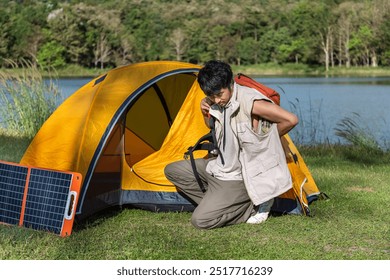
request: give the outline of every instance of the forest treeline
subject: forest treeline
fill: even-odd
[[[25,61],[41,67],[61,67],[71,64],[87,67],[104,68],[143,61],[160,60],[175,60],[201,63],[210,59],[220,59],[236,65],[247,65],[273,62],[278,64],[297,63],[317,66],[322,64],[326,68],[341,66],[364,66],[373,67],[390,65],[390,1],[386,0],[240,0],[112,0],[57,1],[53,0],[8,1],[0,0],[0,67],[9,67],[9,61]]]

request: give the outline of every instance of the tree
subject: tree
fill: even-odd
[[[119,35],[120,40],[120,44],[119,48],[116,49],[114,53],[115,60],[115,64],[118,65],[123,65],[132,62],[134,62],[134,50],[135,40],[133,36],[122,31]]]
[[[252,41],[258,47],[251,52],[252,58],[250,58],[251,63],[258,64],[260,61],[260,51],[261,53],[260,47],[263,43],[260,43],[260,38],[266,28],[262,28],[268,24],[264,18],[264,16],[266,13],[263,7],[259,5],[248,6],[244,8],[245,20],[243,24],[244,25],[243,36],[245,38],[252,38],[247,40],[247,42]]]
[[[109,57],[112,52],[112,51],[108,43],[107,37],[104,33],[100,33],[98,38],[95,44],[94,55],[94,64],[96,69],[98,65],[99,62],[102,70],[103,68],[104,70],[104,63],[108,62],[109,61]]]
[[[373,41],[373,37],[372,30],[366,25],[364,25],[360,27],[358,31],[352,34],[352,38],[350,42],[350,48],[355,58],[356,64],[361,63],[366,66],[370,66],[371,51],[372,53],[371,46],[371,42]]]
[[[0,12],[0,25],[2,29],[2,32],[0,32],[0,67],[4,61],[7,57],[8,55],[8,51],[10,43],[9,36],[8,37],[9,33],[10,26],[9,21],[10,21],[9,17],[9,13],[5,12],[7,11],[1,7]]]
[[[320,49],[319,28],[316,17],[317,15],[315,3],[304,0],[299,2],[291,8],[291,12],[287,19],[287,25],[289,29],[289,34],[293,39],[303,43],[305,47],[302,53],[301,62],[310,64],[319,63],[320,61],[318,57]]]
[[[146,3],[133,3],[132,5],[128,5],[126,12],[121,14],[124,16],[122,22],[125,33],[135,39],[133,47],[134,53],[134,59],[137,61],[143,61],[158,60],[168,55],[169,51],[166,47],[170,45],[166,42],[169,34],[164,21],[160,10],[156,7],[154,2],[147,1]]]
[[[293,39],[292,41],[288,42],[282,43],[278,46],[278,50],[277,50],[280,61],[286,62],[290,62],[292,61],[298,64],[303,55],[305,49],[305,45],[303,41],[300,39]]]
[[[66,63],[72,63],[86,66],[83,62],[83,58],[87,53],[88,49],[86,39],[86,20],[83,15],[82,10],[79,10],[79,14],[77,14],[77,8],[68,4],[62,4],[61,9],[55,10],[49,15],[48,22],[51,34],[50,40],[56,41],[66,49],[65,56]]]
[[[378,36],[381,42],[382,42],[379,46],[379,50],[377,50],[381,53],[380,60],[384,66],[390,66],[390,33],[388,32],[390,29],[390,14],[386,16],[381,24],[380,29],[379,27],[380,32]]]
[[[178,28],[174,30],[173,31],[170,37],[170,42],[171,42],[175,53],[176,59],[177,61],[181,61],[182,59],[183,54],[185,53],[186,43],[186,37],[184,31],[181,29],[183,28]]]
[[[42,46],[38,52],[37,57],[37,61],[40,66],[44,68],[52,68],[50,67],[56,68],[61,67],[65,65],[65,60],[63,55],[65,51],[65,48],[57,42],[55,41],[51,41],[46,43]]]
[[[207,20],[203,18],[198,19],[194,19],[188,20],[185,24],[186,29],[188,33],[188,45],[187,56],[188,60],[195,62],[207,61],[213,57],[211,53],[208,48],[208,44],[209,38],[208,29],[203,27],[207,26]]]
[[[255,41],[255,39],[251,37],[247,37],[239,41],[237,44],[238,55],[240,59],[238,62],[239,66],[240,65],[242,61],[242,64],[251,64],[255,62],[255,57],[256,57],[255,53],[258,51],[259,43],[260,42]]]
[[[336,27],[338,31],[337,34],[337,39],[338,43],[337,48],[338,55],[339,65],[345,64],[348,69],[351,65],[351,59],[349,49],[352,29],[353,27],[353,20],[356,14],[355,12],[356,4],[350,2],[346,2],[340,4],[335,12],[337,18],[337,22]]]

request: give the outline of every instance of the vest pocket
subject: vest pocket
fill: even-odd
[[[254,141],[251,136],[247,131],[248,129],[246,125],[244,124],[238,124],[237,129],[238,138],[240,142],[240,144],[251,143],[255,142]]]
[[[268,137],[265,135],[260,135],[253,131],[253,129],[247,124],[239,124],[237,128],[238,137],[241,144],[245,145],[246,144],[257,144],[262,141],[265,137]]]
[[[264,154],[270,147],[270,134],[260,135],[255,132],[247,125],[241,125],[237,131],[240,144],[248,158],[247,159],[251,161],[258,157],[259,154]]]
[[[280,165],[279,164],[279,163],[277,155],[271,155],[271,156],[265,159],[256,159],[256,160],[249,163],[250,165],[248,168],[248,172],[250,177],[254,177],[260,174],[262,174]]]

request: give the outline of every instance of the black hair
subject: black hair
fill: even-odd
[[[211,60],[206,63],[203,68],[200,69],[197,80],[201,88],[207,96],[217,94],[224,88],[230,88],[233,78],[233,74],[230,65],[221,61],[215,60]]]

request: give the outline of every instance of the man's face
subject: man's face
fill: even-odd
[[[220,90],[220,92],[207,97],[209,101],[210,101],[214,104],[218,104],[221,107],[225,107],[226,105],[229,101],[232,95],[232,92],[230,88],[224,88]]]

